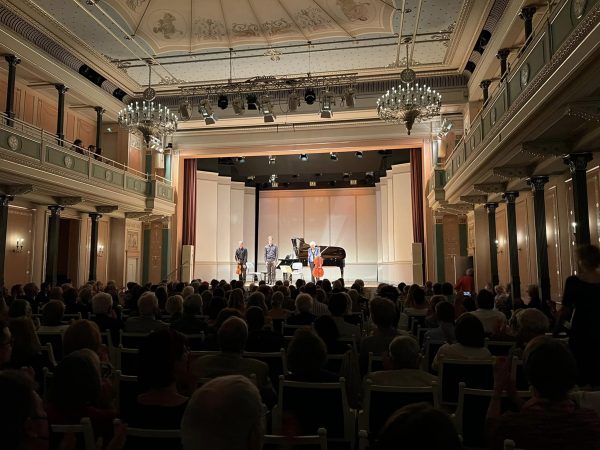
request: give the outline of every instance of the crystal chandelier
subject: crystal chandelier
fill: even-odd
[[[118,113],[118,121],[120,125],[131,130],[138,130],[142,132],[147,143],[149,143],[151,136],[155,136],[161,139],[168,135],[172,135],[177,129],[178,118],[176,114],[171,112],[168,107],[154,101],[156,93],[151,84],[151,67],[152,63],[148,60],[149,76],[148,88],[144,91],[142,100],[129,104]]]
[[[405,40],[406,46],[406,67],[400,74],[400,78],[404,85],[401,84],[389,90],[379,98],[377,100],[377,113],[382,120],[393,123],[404,123],[408,134],[410,136],[412,127],[415,121],[421,121],[431,118],[440,114],[441,100],[441,94],[424,84],[415,83],[416,78],[416,74],[413,70],[409,68],[409,62],[408,47],[411,39]]]

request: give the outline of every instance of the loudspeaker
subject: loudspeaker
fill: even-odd
[[[181,281],[188,283],[194,278],[194,245],[182,245],[181,266]]]
[[[422,243],[412,243],[412,266],[413,284],[424,285],[423,274],[423,247]]]

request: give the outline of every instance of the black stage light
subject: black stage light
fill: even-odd
[[[308,159],[308,155],[306,154],[301,154],[299,157],[300,160],[303,161],[307,161]]]
[[[239,157],[238,158],[238,162],[241,164],[245,163],[245,157],[243,156]]]
[[[336,153],[332,152],[330,154],[330,159],[333,161],[337,161],[338,159],[338,157]]]
[[[361,151],[357,151],[355,154],[356,157],[360,159],[364,158],[363,157],[363,152]]]
[[[304,95],[305,102],[309,105],[315,104],[314,103],[316,99],[316,95],[314,89],[310,88],[307,88],[305,92],[305,97]]]
[[[258,110],[258,100],[256,95],[254,94],[248,94],[246,97],[247,102],[248,106],[248,110]]]
[[[228,105],[228,99],[226,95],[219,95],[217,103],[218,107],[224,110],[227,109]]]

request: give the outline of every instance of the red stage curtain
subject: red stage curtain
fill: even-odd
[[[184,191],[183,222],[183,228],[182,245],[195,245],[196,215],[196,183],[197,161],[194,159],[185,159],[184,164]]]
[[[423,190],[422,167],[422,148],[410,149],[411,190],[412,210],[413,242],[423,244],[423,257],[424,255],[424,227],[423,204]]]

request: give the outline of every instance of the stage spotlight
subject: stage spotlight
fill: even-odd
[[[222,94],[220,95],[219,95],[217,104],[219,108],[224,110],[227,109],[228,105],[228,99],[226,95]]]
[[[258,110],[258,100],[256,95],[254,94],[248,94],[246,97],[247,102],[248,106],[248,110]]]
[[[179,112],[180,120],[185,121],[190,120],[192,115],[192,106],[189,101],[183,101],[179,106]]]
[[[310,88],[307,88],[305,91],[304,99],[307,104],[310,105],[314,104],[314,103],[316,99],[316,95],[314,89]]]
[[[308,155],[306,154],[301,154],[299,157],[300,160],[303,161],[308,161]]]
[[[289,95],[288,100],[288,108],[290,112],[295,112],[300,105],[300,100],[299,96],[295,93],[293,93]]]
[[[245,105],[242,99],[238,98],[237,98],[233,100],[232,105],[234,112],[236,115],[240,115],[244,114],[245,110]]]
[[[271,183],[271,187],[275,188],[279,187],[279,183],[275,181]]]
[[[243,156],[239,157],[237,158],[239,159],[237,159],[240,164],[246,163],[245,162],[245,157]]]
[[[268,156],[268,164],[270,165],[274,165],[276,162],[276,156],[272,155]]]
[[[438,138],[442,138],[446,136],[450,131],[451,130],[453,125],[452,122],[451,122],[446,119],[444,119],[441,125],[440,131],[438,134]]]
[[[263,115],[264,121],[265,123],[269,123],[274,122],[276,117],[273,111],[273,108],[269,96],[261,96],[260,104],[260,108]]]
[[[350,175],[348,174],[350,173],[345,173],[343,174],[343,178],[345,181],[349,180]]]
[[[335,97],[329,91],[325,91],[321,96],[320,102],[321,106],[320,105],[321,118],[332,118],[333,114],[332,105],[335,105]]]
[[[316,187],[316,183],[317,185],[316,181],[309,181],[309,186],[312,187]]]
[[[216,123],[216,120],[213,114],[212,104],[211,104],[210,100],[206,99],[200,102],[199,111],[204,119],[206,125],[211,125]]]
[[[330,159],[333,161],[337,161],[338,159],[338,157],[336,153],[332,152],[330,154]]]
[[[344,95],[344,100],[348,108],[354,108],[355,104],[355,95],[354,91],[351,87],[350,89],[348,89]]]
[[[354,186],[357,185],[357,180],[355,179],[351,179],[350,181],[350,185]]]
[[[364,158],[363,157],[363,152],[361,151],[357,151],[355,154],[356,157],[360,159]]]
[[[374,181],[374,173],[372,172],[367,172],[366,175],[366,182],[369,183],[373,183]]]

